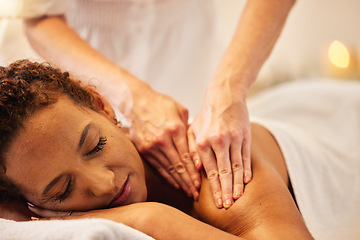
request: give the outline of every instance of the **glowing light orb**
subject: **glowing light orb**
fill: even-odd
[[[340,68],[348,68],[350,61],[350,55],[349,51],[344,44],[339,41],[333,41],[330,46],[328,51],[328,55],[331,63],[337,67]]]

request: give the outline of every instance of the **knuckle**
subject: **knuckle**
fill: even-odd
[[[161,146],[165,145],[166,141],[166,138],[164,134],[158,134],[160,135],[156,135],[151,143],[148,143],[151,145],[151,149],[152,148],[157,145],[157,146]]]
[[[205,151],[209,146],[209,141],[206,139],[201,139],[197,141],[197,146],[200,151]]]
[[[243,171],[243,165],[240,163],[233,163],[232,166],[232,171],[234,172]]]
[[[222,133],[217,133],[219,134],[213,135],[211,137],[211,142],[212,142],[217,145],[220,146],[224,146],[226,142],[226,134]]]
[[[246,162],[250,162],[250,155],[248,154],[243,154],[242,159],[244,163]]]
[[[137,146],[137,150],[138,150],[140,154],[144,155],[147,151],[148,148],[147,148],[143,145],[139,146]]]
[[[211,170],[209,171],[207,176],[209,181],[211,182],[212,181],[217,181],[218,179],[218,177],[219,175],[217,170]]]
[[[183,131],[184,129],[184,125],[180,122],[174,122],[170,124],[167,127],[168,132],[172,135],[177,135]]]
[[[142,154],[145,154],[154,148],[155,145],[154,142],[151,142],[147,141],[142,144],[137,146],[138,151]]]
[[[219,174],[220,178],[227,177],[232,175],[232,172],[230,168],[221,168],[223,169],[219,169]]]
[[[177,173],[182,174],[186,172],[186,168],[185,167],[182,163],[178,163],[177,165],[176,163],[175,169]]]
[[[151,149],[154,148],[155,145],[154,140],[155,139],[153,135],[151,138],[149,137],[144,138],[142,141],[137,144],[136,143],[136,147],[137,147],[139,151],[146,151]]]
[[[189,153],[184,153],[181,158],[182,160],[185,164],[192,163],[192,161]]]
[[[251,142],[251,131],[247,130],[248,131],[244,131],[244,142],[248,142],[247,143]]]
[[[240,140],[241,133],[240,133],[237,131],[231,131],[229,134],[230,138],[233,140]]]
[[[172,174],[175,172],[175,168],[171,165],[167,167],[167,171]]]

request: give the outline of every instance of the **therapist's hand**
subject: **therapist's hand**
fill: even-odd
[[[191,158],[189,152],[187,136],[188,122],[188,110],[167,95],[161,94],[149,89],[146,91],[139,92],[141,95],[134,96],[132,110],[129,119],[131,120],[130,125],[130,136],[141,155],[170,183],[177,188],[181,187],[190,197],[198,198],[198,190],[201,180],[199,172],[197,171]]]
[[[218,208],[228,208],[233,204],[233,200],[238,199],[243,193],[244,187],[244,183],[248,183],[252,178],[250,154],[250,146],[251,138],[248,113],[244,96],[238,92],[234,92],[234,88],[226,84],[209,87],[205,102],[199,115],[195,118],[188,131],[188,135],[190,152],[197,168],[204,167],[212,190],[215,203]]]

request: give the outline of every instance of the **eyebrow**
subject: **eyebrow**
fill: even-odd
[[[85,140],[91,126],[91,123],[89,123],[84,129],[82,133],[79,141],[79,145],[78,148],[80,149],[82,146]]]
[[[51,181],[45,188],[42,194],[45,195],[58,181],[59,183],[59,180],[65,175],[60,175],[58,176]]]
[[[82,144],[83,145],[87,135],[88,135],[89,130],[91,126],[91,123],[87,124],[89,125],[86,125],[82,133],[79,142],[79,146],[77,147],[81,148]],[[59,180],[65,175],[59,175],[50,182],[45,188],[42,194],[45,195],[53,186],[59,182]]]

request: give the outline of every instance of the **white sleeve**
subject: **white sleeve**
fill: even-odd
[[[73,0],[0,0],[0,18],[27,18],[40,17],[46,15],[55,15],[64,14],[67,10],[72,8],[75,1]]]

